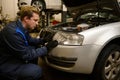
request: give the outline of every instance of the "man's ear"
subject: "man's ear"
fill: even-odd
[[[27,15],[26,17],[25,15],[24,19],[25,21],[30,20]]]

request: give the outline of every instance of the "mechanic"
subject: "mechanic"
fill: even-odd
[[[41,67],[34,63],[38,57],[47,55],[49,51],[56,47],[58,44],[58,42],[54,40],[51,39],[51,41],[47,41],[47,40],[46,36],[44,39],[39,38],[39,39],[31,37],[29,34],[29,31],[34,29],[38,25],[39,19],[39,12],[35,7],[29,6],[24,6],[19,12],[20,16],[18,20],[12,22],[5,26],[0,33],[0,75],[7,77],[8,77],[13,80],[40,80],[40,79],[42,76],[42,71]],[[44,45],[40,47],[37,46],[40,45]]]

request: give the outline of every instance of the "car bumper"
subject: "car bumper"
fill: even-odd
[[[100,46],[98,45],[92,45],[76,46],[62,46],[60,45],[58,46],[50,52],[48,56],[46,57],[45,58],[46,63],[50,66],[63,71],[77,73],[87,73],[87,74],[91,73],[94,67],[95,62],[100,51],[98,50],[100,50]]]

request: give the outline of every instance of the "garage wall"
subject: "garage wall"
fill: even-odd
[[[0,0],[0,7],[1,5],[2,0]]]
[[[2,18],[1,17],[1,13],[2,5],[2,1],[0,0],[0,21]]]
[[[16,14],[18,10],[18,5],[17,7],[18,0],[0,0],[2,2],[0,2],[2,6],[2,15],[5,16],[9,16],[7,18],[11,20],[14,20],[15,19],[17,15]]]

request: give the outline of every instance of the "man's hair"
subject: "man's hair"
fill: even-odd
[[[33,13],[35,13],[39,15],[39,11],[36,7],[30,6],[25,6],[21,7],[21,10],[17,13],[21,20],[23,20],[23,18],[27,16],[29,19],[33,16]]]

